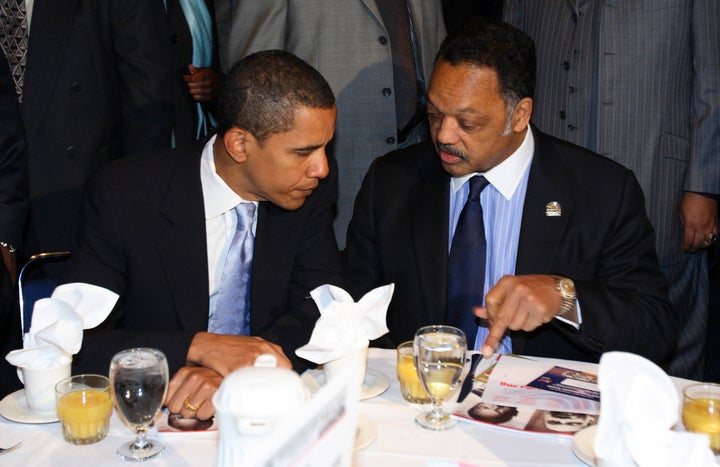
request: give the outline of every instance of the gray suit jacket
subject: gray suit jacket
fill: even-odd
[[[236,6],[229,43],[227,63],[231,64],[250,53],[267,49],[282,49],[293,53],[308,62],[324,75],[337,97],[338,114],[335,136],[331,151],[338,160],[340,189],[335,229],[338,242],[344,245],[346,227],[351,217],[353,203],[363,178],[373,159],[397,147],[395,100],[392,94],[388,96],[386,89],[393,88],[393,72],[390,42],[375,0],[241,0]],[[409,0],[425,77],[429,81],[435,55],[445,34],[440,0]]]
[[[577,16],[573,6],[576,1],[506,0],[504,18],[525,31],[535,40],[538,54],[538,76],[533,120],[541,130],[589,148],[622,163],[636,174],[645,194],[648,214],[656,232],[656,243],[661,265],[670,265],[679,261],[682,231],[678,213],[684,190],[717,194],[720,190],[720,45],[717,32],[720,22],[720,3],[716,0],[597,0],[587,8],[598,7],[599,35],[595,37],[592,27],[581,22],[593,20],[591,14]],[[592,44],[599,44],[597,73],[590,72],[594,58],[581,51],[590,49]],[[597,87],[595,112],[591,112],[592,90]]]

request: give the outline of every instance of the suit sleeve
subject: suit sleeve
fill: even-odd
[[[247,0],[238,1],[233,12],[227,51],[228,56],[225,62],[228,68],[241,59],[254,52],[271,49],[285,50],[285,39],[288,27],[287,20],[289,0],[265,0],[259,1]]]
[[[162,32],[166,31],[163,5],[160,0],[112,0],[110,18],[116,69],[120,83],[124,149],[126,154],[142,153],[151,150],[170,146],[173,121],[172,87],[170,63],[162,43]]]
[[[23,229],[28,209],[28,170],[23,127],[17,100],[17,96],[8,65],[4,57],[0,61],[0,212],[0,241],[7,242],[19,248],[21,242]]]
[[[348,228],[346,247],[342,256],[342,263],[349,291],[355,300],[359,300],[366,293],[382,284],[379,277],[381,269],[379,254],[374,239],[376,235],[375,228],[375,220],[373,212],[374,205],[373,200],[375,176],[377,162],[374,162],[366,174],[354,205],[353,215]]]
[[[654,232],[644,210],[644,198],[640,187],[635,178],[629,171],[616,189],[621,194],[613,212],[608,212],[612,222],[602,242],[602,251],[597,252],[598,260],[593,268],[588,264],[576,265],[577,270],[551,271],[556,274],[565,275],[575,280],[583,320],[579,334],[554,320],[555,327],[566,329],[579,346],[595,354],[598,359],[602,352],[613,350],[625,351],[639,354],[661,364],[673,349],[677,332],[670,303],[668,299],[666,282],[660,271],[654,244]]]
[[[691,133],[690,140],[691,146],[690,161],[684,186],[685,190],[705,193],[720,194],[720,78],[720,34],[717,29],[720,22],[720,2],[713,0],[697,0],[693,2],[692,21],[692,43],[693,71],[694,75],[691,108]]]
[[[119,214],[123,210],[118,200],[123,198],[115,191],[124,189],[113,182],[113,172],[102,170],[88,180],[83,198],[82,221],[63,283],[82,282],[102,287],[117,293],[121,298],[106,320],[94,329],[85,330],[81,350],[73,359],[73,373],[106,373],[112,356],[123,349],[138,347],[154,347],[164,352],[172,375],[187,362],[187,351],[196,332],[176,329],[172,321],[168,321],[167,327],[161,331],[156,324],[151,330],[124,329],[122,325],[124,314],[123,301],[128,285],[126,278],[128,268],[124,253],[128,239],[123,236],[123,222],[127,222],[127,217]],[[163,319],[158,310],[146,310],[148,322]]]

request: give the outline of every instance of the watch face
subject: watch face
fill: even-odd
[[[572,280],[565,278],[561,279],[559,284],[563,295],[565,295],[569,297],[574,297],[576,293],[574,284]]]

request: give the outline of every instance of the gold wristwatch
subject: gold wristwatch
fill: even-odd
[[[574,282],[569,278],[558,276],[553,276],[556,281],[556,290],[560,293],[562,301],[559,313],[555,316],[563,316],[573,310],[577,296]]]

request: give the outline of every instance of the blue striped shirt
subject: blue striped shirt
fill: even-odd
[[[481,192],[481,199],[487,246],[486,268],[484,289],[485,293],[493,287],[502,276],[515,273],[519,235],[530,166],[534,152],[534,139],[529,128],[524,140],[518,149],[505,160],[482,175],[491,183]],[[449,245],[451,245],[457,223],[469,193],[469,185],[465,182],[478,173],[474,173],[458,178],[451,178],[450,191]],[[487,338],[488,330],[486,326],[480,325],[475,343],[468,343],[468,348],[479,349]],[[506,334],[498,348],[498,353],[512,353],[511,339]]]

